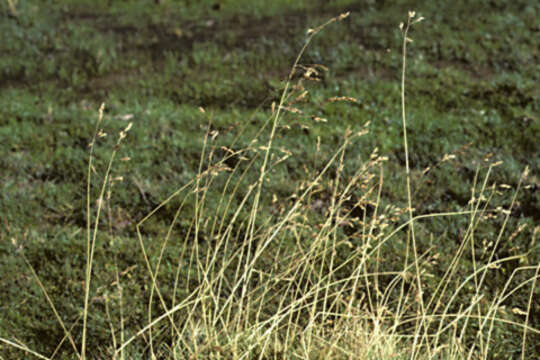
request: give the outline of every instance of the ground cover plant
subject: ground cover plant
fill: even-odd
[[[46,7],[38,1],[3,1],[2,13],[0,137],[2,178],[0,252],[1,280],[0,357],[17,359],[40,354],[46,358],[434,358],[533,358],[538,355],[538,205],[538,48],[536,16],[540,7],[525,1],[509,4],[496,2],[417,4],[413,2],[276,2],[268,8],[264,2],[66,1]],[[413,23],[425,15],[429,21],[408,28],[407,10],[422,10],[408,18]],[[402,70],[407,35],[415,41],[408,48],[406,78]],[[321,33],[317,26],[350,9],[350,15],[335,18]]]

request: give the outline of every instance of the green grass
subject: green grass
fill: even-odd
[[[533,358],[537,355],[539,246],[535,243],[538,230],[538,73],[537,6],[525,1],[510,4],[454,2],[419,5],[412,0],[392,3],[339,1],[327,3],[276,1],[269,7],[262,2],[227,1],[217,8],[214,2],[165,1],[159,6],[150,1],[68,1],[46,6],[37,1],[14,1],[18,15],[14,16],[7,0],[0,2],[0,29],[6,40],[0,44],[0,201],[1,339],[25,345],[49,358],[76,358],[85,337],[88,358],[190,358],[356,358],[360,352],[367,358],[411,358],[412,350],[425,359],[481,358]],[[415,250],[408,228],[408,201],[400,96],[402,35],[397,26],[414,7],[427,20],[411,29],[407,71],[407,129]],[[317,67],[317,82],[295,74],[286,104],[302,112],[282,111],[278,119],[271,107],[279,103],[291,65],[311,29],[350,9],[351,16],[327,27],[313,39],[299,63]],[[92,225],[101,203],[88,308],[84,307],[87,258],[87,194],[91,200]],[[86,193],[88,158],[100,103],[106,103],[100,128],[109,135],[95,140],[90,194]],[[120,132],[132,121],[133,126],[122,142],[110,173],[106,170]],[[0,357],[19,358],[29,355],[4,342],[0,344]],[[263,188],[258,182],[266,153],[270,155]],[[105,182],[104,202],[97,202],[105,175],[115,183]],[[423,288],[423,310],[417,300],[419,283]],[[346,131],[369,133],[345,138]],[[164,200],[187,184],[177,196]],[[122,352],[116,351],[135,335]],[[70,332],[72,345],[60,323]],[[272,151],[263,148],[272,139]]]

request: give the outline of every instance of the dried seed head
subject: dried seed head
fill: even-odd
[[[339,22],[340,21],[346,18],[350,15],[350,12],[345,12],[347,13],[342,13],[338,18]]]
[[[327,119],[326,118],[322,118],[317,116],[314,116],[312,117],[315,122],[327,122]]]
[[[513,313],[519,315],[523,316],[527,316],[528,314],[529,313],[516,307],[515,306],[512,310]]]
[[[444,154],[443,159],[440,161],[443,162],[455,159],[457,157],[453,154]]]
[[[119,115],[115,118],[117,118],[121,120],[126,121],[130,120],[134,118],[134,115],[132,114],[126,114],[122,115]]]

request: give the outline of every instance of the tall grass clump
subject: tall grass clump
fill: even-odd
[[[196,177],[176,190],[136,224],[134,231],[146,274],[145,297],[137,300],[139,308],[124,308],[125,295],[118,269],[104,304],[109,323],[110,344],[95,344],[91,340],[96,334],[89,318],[92,314],[93,265],[96,248],[100,246],[100,218],[109,210],[112,187],[122,179],[111,175],[114,162],[131,123],[120,132],[93,205],[94,143],[105,134],[102,129],[103,110],[101,106],[88,164],[86,263],[82,314],[71,324],[65,324],[35,272],[34,276],[62,328],[74,358],[229,359],[490,359],[493,340],[501,327],[515,327],[522,331],[521,359],[532,358],[530,343],[540,332],[528,321],[540,266],[520,266],[514,271],[531,273],[527,280],[515,285],[511,278],[495,296],[484,292],[484,284],[493,269],[527,254],[500,259],[493,256],[496,245],[506,239],[506,225],[517,195],[508,208],[491,209],[489,203],[494,195],[488,179],[496,163],[486,166],[484,180],[475,182],[467,211],[415,215],[410,168],[405,95],[407,47],[410,27],[424,19],[409,11],[407,22],[401,25],[403,44],[401,95],[403,139],[406,166],[403,181],[407,191],[406,207],[388,203],[384,198],[384,164],[389,160],[375,149],[365,158],[355,150],[360,140],[369,134],[369,123],[359,119],[358,128],[345,131],[340,146],[328,157],[319,150],[323,137],[312,150],[321,160],[320,164],[305,164],[304,177],[287,179],[288,187],[279,193],[272,193],[267,185],[276,171],[283,171],[295,154],[275,144],[287,119],[325,121],[308,113],[308,84],[324,66],[302,64],[302,57],[311,40],[326,26],[348,17],[347,12],[308,32],[307,39],[293,65],[278,103],[271,104],[271,115],[246,147],[219,144],[219,132],[213,128],[210,114]],[[418,238],[427,234],[415,230],[424,223],[444,217],[468,217],[469,226],[461,232],[458,248],[445,269],[439,268],[442,254],[436,243],[429,247],[420,246]],[[493,215],[505,218],[491,251],[485,258],[476,255],[475,232]],[[525,314],[523,323],[510,322],[503,315],[505,301],[521,288],[531,289],[527,308],[512,310]],[[56,357],[38,354],[18,340],[0,339],[3,343],[44,360]],[[169,224],[157,230],[149,225],[155,216],[173,208]],[[466,256],[474,262],[473,273],[464,274],[461,263]],[[352,97],[334,97],[327,101],[357,102]],[[346,167],[351,157],[356,159],[354,170]]]

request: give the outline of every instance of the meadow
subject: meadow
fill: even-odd
[[[287,1],[66,0],[49,4],[34,0],[0,0],[0,16],[0,274],[0,359],[540,359],[540,247],[536,242],[540,226],[539,157],[540,4],[528,1]]]

